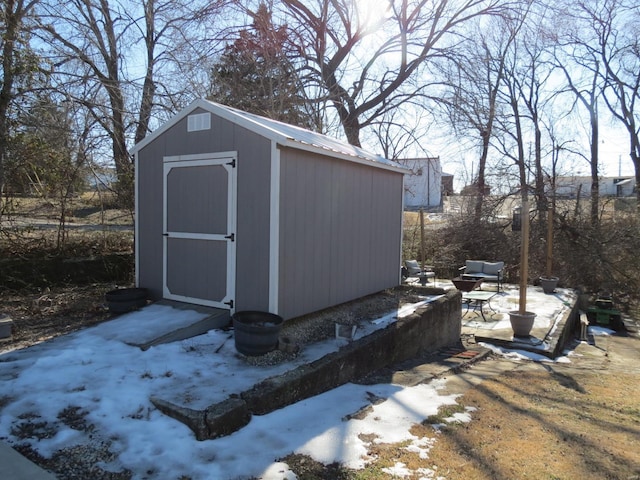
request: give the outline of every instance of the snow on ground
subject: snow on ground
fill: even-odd
[[[545,295],[540,288],[529,287],[527,294],[527,301],[526,310],[536,313],[534,328],[549,328],[552,334],[559,318],[569,309],[575,301],[575,293],[567,289],[556,289],[556,293],[552,295]],[[503,291],[491,298],[488,305],[483,306],[486,313],[493,311],[499,315],[494,315],[494,321],[488,322],[478,315],[465,322],[464,326],[484,330],[492,330],[511,329],[508,312],[519,309],[519,288],[514,285],[503,285]]]
[[[529,351],[517,349],[510,349],[484,342],[479,342],[480,345],[491,350],[495,353],[499,354],[508,359],[515,360],[527,360],[539,362],[564,363],[571,363],[567,356],[562,356],[552,359],[546,356]]]
[[[526,360],[539,362],[562,363],[571,363],[570,357],[576,355],[575,351],[571,350],[565,350],[563,355],[552,359],[542,355],[529,351],[517,349],[511,349],[484,342],[479,342],[480,345],[491,350],[495,353],[501,355],[507,359],[518,360]],[[615,334],[614,330],[598,326],[588,326],[588,334],[595,336],[605,336]]]
[[[195,408],[206,406],[246,389],[259,380],[291,368],[292,364],[269,367],[251,367],[236,355],[233,340],[228,332],[214,331],[185,341],[155,346],[145,351],[125,343],[126,339],[139,336],[155,322],[172,322],[179,325],[181,320],[197,320],[196,313],[157,304],[116,320],[29,348],[0,355],[0,377],[3,387],[0,397],[0,438],[10,443],[24,443],[13,434],[25,422],[36,422],[56,433],[50,438],[30,438],[26,441],[41,455],[48,457],[60,449],[101,439],[110,441],[117,459],[103,467],[113,471],[129,468],[137,479],[163,479],[189,477],[193,479],[228,479],[256,477],[266,479],[292,479],[296,477],[278,459],[292,453],[306,454],[323,463],[339,462],[351,468],[363,468],[367,445],[362,434],[374,434],[377,442],[409,442],[409,448],[426,456],[431,444],[408,433],[411,426],[436,413],[440,405],[455,404],[455,395],[439,395],[443,380],[408,388],[387,384],[361,386],[348,384],[264,416],[254,416],[248,426],[230,436],[214,440],[196,441],[189,427],[162,414],[150,404],[149,397],[155,396]],[[87,433],[67,427],[57,415],[70,406],[86,414],[86,422],[96,427],[91,440]],[[306,348],[295,364],[307,363],[337,348],[334,339]],[[364,419],[344,419],[370,404],[371,394],[387,400],[374,406]],[[415,310],[416,305],[379,319],[372,328],[379,328]],[[398,464],[393,473],[402,477],[406,469]],[[435,478],[433,473],[425,469],[421,478]],[[455,420],[469,420],[464,416]]]

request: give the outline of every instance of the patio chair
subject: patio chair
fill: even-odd
[[[417,260],[406,260],[405,265],[402,270],[404,280],[411,278],[415,278],[419,279],[421,284],[425,286],[429,278],[433,278],[435,283],[435,272],[433,272],[433,267],[425,265],[425,269],[423,270]]]

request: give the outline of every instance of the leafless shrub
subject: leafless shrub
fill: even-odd
[[[589,216],[571,213],[555,215],[553,237],[552,274],[560,278],[561,286],[580,289],[584,293],[594,295],[600,292],[611,293],[618,307],[627,310],[640,303],[640,221],[634,214],[601,217],[597,225],[593,225]],[[437,274],[445,278],[451,278],[457,274],[456,267],[463,265],[466,259],[500,260],[505,262],[506,279],[509,283],[519,281],[521,233],[511,231],[510,220],[494,216],[483,216],[480,220],[469,215],[454,218],[428,238],[427,262],[441,267]],[[545,274],[547,250],[546,212],[532,214],[529,253],[529,266],[528,283],[535,283],[539,277]]]

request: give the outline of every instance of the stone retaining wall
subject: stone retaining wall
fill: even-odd
[[[158,398],[151,398],[154,405],[166,414],[187,424],[201,440],[227,435],[241,428],[249,422],[252,414],[262,415],[345,384],[380,369],[414,357],[421,353],[432,352],[458,342],[461,334],[461,293],[455,289],[447,292],[438,291],[444,295],[437,300],[422,307],[412,314],[382,329],[355,341],[343,348],[311,363],[277,376],[266,379],[250,389],[223,402],[209,406],[204,410],[193,410],[175,405]]]

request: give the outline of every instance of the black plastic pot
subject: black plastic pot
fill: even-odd
[[[147,304],[148,292],[146,288],[124,288],[110,291],[105,294],[105,297],[109,311],[116,314],[125,313],[142,307]]]
[[[555,288],[556,288],[559,281],[559,277],[540,277],[540,283],[542,287],[545,294],[551,294],[555,292]]]
[[[283,318],[275,314],[257,311],[244,311],[237,312],[232,316],[234,331],[235,346],[237,351],[248,356],[256,356],[263,355],[277,348]]]

